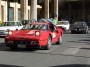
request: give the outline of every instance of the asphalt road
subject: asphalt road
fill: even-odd
[[[66,33],[68,34],[64,34],[63,37],[63,43],[60,45],[52,45],[51,49],[49,50],[32,49],[19,49],[15,51],[11,51],[10,49],[5,47],[4,40],[3,38],[0,38],[0,45],[4,45],[0,47],[0,67],[90,67],[90,33],[88,34],[74,34]]]

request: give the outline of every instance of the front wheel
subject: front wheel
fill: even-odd
[[[71,30],[71,34],[74,34],[76,32],[72,31]]]
[[[48,37],[47,45],[46,45],[44,49],[47,50],[49,50],[51,47],[51,37]]]

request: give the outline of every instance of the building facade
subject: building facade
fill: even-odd
[[[85,21],[90,22],[90,0],[58,0],[60,1],[59,4],[59,19],[65,19],[70,21],[71,23],[75,21],[80,21],[81,20]]]
[[[48,17],[49,19],[49,4],[51,0],[0,0],[0,20],[5,21],[13,20],[12,21],[14,20],[15,21],[26,19],[26,20],[31,19],[36,19],[37,20],[39,18],[43,17],[47,19]],[[54,0],[55,7],[54,5],[55,9],[54,10],[55,14],[59,15],[58,14],[58,0]]]
[[[77,21],[81,19],[85,20],[90,21],[90,8],[89,6],[90,0],[0,0],[0,20],[4,21],[15,20],[13,21],[17,21],[21,20],[20,21],[24,19],[28,20],[29,19],[37,19],[35,20],[42,18],[47,18],[45,19],[50,18],[56,16],[58,17],[58,20],[65,19],[63,20],[68,20],[72,23],[73,21]]]

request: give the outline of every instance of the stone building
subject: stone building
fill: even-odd
[[[37,20],[37,19],[41,17],[41,16],[45,18],[49,18],[49,11],[50,13],[49,8],[49,4],[50,4],[52,0],[0,0],[0,19],[3,21],[13,20],[16,21],[26,19],[27,20],[28,19],[32,19],[32,18]],[[54,2],[55,7],[54,5],[55,8],[54,9],[55,14],[59,15],[58,14],[58,0],[53,0]]]
[[[36,19],[42,18],[42,17],[47,19],[48,18],[56,16],[58,17],[58,20],[64,19],[65,20],[69,20],[70,22],[74,21],[78,21],[78,20],[82,19],[86,21],[90,21],[90,8],[89,6],[90,0],[0,0],[0,20],[5,21],[13,20],[16,21],[26,19],[33,19],[31,18],[38,20]]]

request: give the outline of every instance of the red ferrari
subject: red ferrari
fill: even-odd
[[[60,45],[62,42],[62,36],[63,32],[61,28],[59,28],[55,25],[49,22],[33,22],[35,23],[30,23],[25,26],[20,30],[13,31],[9,31],[7,36],[5,38],[5,42],[6,46],[12,48],[10,49],[14,49],[22,47],[27,47],[25,48],[32,47],[37,47],[42,48],[47,50],[50,49],[52,43],[55,43]]]

